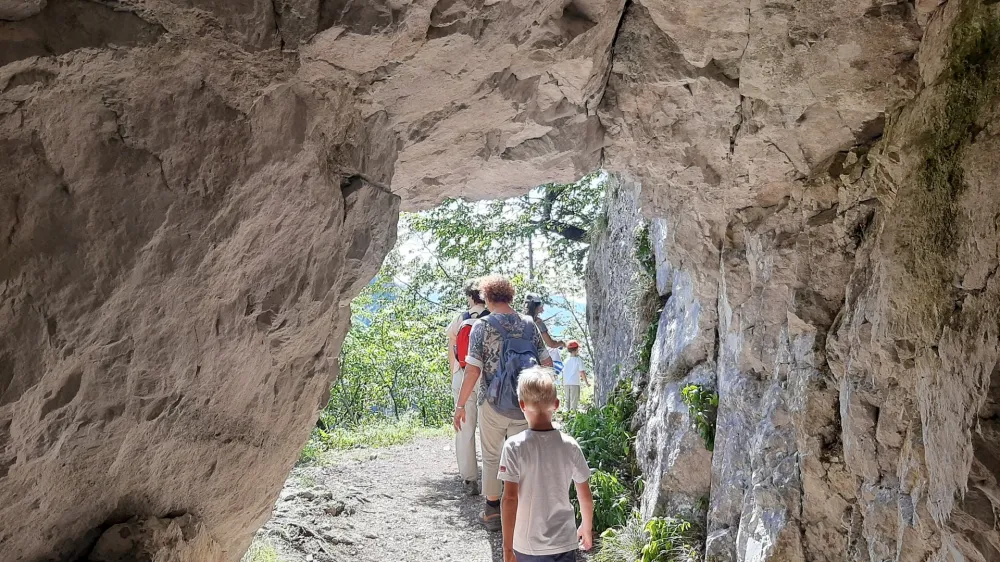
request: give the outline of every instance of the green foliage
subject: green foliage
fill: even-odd
[[[280,562],[276,548],[269,542],[259,538],[255,538],[249,549],[243,557],[241,562]]]
[[[953,30],[949,66],[945,85],[946,91],[943,112],[932,116],[933,129],[920,176],[929,196],[930,212],[934,212],[930,241],[933,249],[944,252],[952,250],[957,243],[956,220],[958,211],[954,202],[966,187],[961,164],[963,151],[973,140],[982,112],[1000,91],[1000,19],[983,3],[977,0],[969,0]]]
[[[663,312],[661,307],[647,328],[642,339],[639,352],[639,358],[637,364],[637,369],[642,373],[648,374],[650,372],[652,352],[654,347],[658,330],[658,320],[659,312]]]
[[[648,534],[641,518],[637,512],[633,512],[622,527],[610,528],[600,534],[601,538],[599,548],[591,559],[595,562],[635,562],[641,558],[643,549],[648,542]]]
[[[952,276],[948,263],[961,241],[962,217],[959,200],[966,187],[963,165],[965,151],[984,127],[990,108],[1000,93],[1000,20],[993,2],[978,0],[965,0],[951,32],[948,66],[941,76],[939,90],[943,92],[935,106],[924,111],[929,127],[925,130],[923,162],[917,174],[921,189],[915,190],[904,204],[913,207],[898,214],[904,217],[900,226],[903,252],[908,253],[906,263],[911,266],[910,279],[916,286],[910,290],[916,300],[912,306],[934,318],[944,318],[951,309],[955,298]]]
[[[318,461],[323,451],[322,443],[316,439],[318,428],[315,428],[313,432],[301,451],[298,461],[301,464],[310,464]]]
[[[450,423],[453,407],[447,339],[444,328],[452,319],[451,313],[435,303],[430,302],[393,280],[394,265],[391,261],[352,303],[352,324],[343,344],[340,360],[340,375],[331,389],[330,400],[322,412],[316,428],[300,454],[300,463],[318,462],[324,451],[362,446],[377,447],[398,444],[410,440],[424,428],[437,428]]]
[[[681,519],[656,517],[644,522],[638,513],[633,513],[622,526],[604,531],[601,535],[600,548],[593,558],[594,562],[687,562],[696,560],[698,553],[692,545],[697,540],[690,522]]]
[[[645,525],[645,530],[649,538],[647,544],[643,547],[640,562],[677,562],[695,560],[698,552],[690,545],[693,541],[692,527],[690,522],[670,517],[651,518]]]
[[[593,243],[598,237],[607,232],[609,225],[609,219],[607,210],[602,210],[598,215],[593,227],[588,232],[588,242]]]
[[[451,315],[408,293],[383,272],[352,302],[352,326],[345,339],[340,360],[340,375],[332,389],[330,402],[321,414],[320,429],[329,432],[339,429],[353,430],[372,424],[377,425],[389,419],[398,421],[407,413],[414,415],[426,426],[439,426],[450,421],[453,408],[447,338],[444,329],[451,320]]]
[[[615,475],[621,481],[631,484],[637,479],[639,472],[634,451],[634,435],[631,430],[631,422],[637,408],[636,397],[632,394],[628,381],[622,381],[611,394],[604,408],[590,408],[583,412],[568,413],[564,421],[564,428],[580,445],[588,462],[592,468]]]
[[[636,365],[638,372],[645,374],[650,374],[652,353],[655,344],[659,321],[665,302],[660,296],[656,288],[656,268],[654,251],[648,225],[643,223],[635,232],[635,258],[640,265],[643,273],[637,281],[637,285],[634,290],[637,296],[634,304],[637,316],[648,323],[639,346],[639,355]]]
[[[601,213],[604,190],[604,172],[597,171],[571,184],[544,184],[521,197],[481,204],[453,199],[432,210],[408,217],[407,226],[416,232],[432,234],[438,255],[442,259],[482,265],[482,274],[491,273],[511,274],[527,256],[517,254],[512,261],[512,250],[525,248],[534,236],[536,244],[543,241],[554,265],[560,267],[570,266],[578,274],[582,272],[589,243],[589,232]]]
[[[643,271],[655,281],[656,273],[655,254],[650,235],[648,224],[643,224],[636,230],[635,237],[635,255],[637,260],[642,267]]]
[[[715,428],[719,398],[717,393],[701,385],[689,384],[682,389],[682,400],[688,407],[692,422],[705,444],[706,448],[710,451],[714,451]]]
[[[641,486],[634,448],[634,435],[631,430],[631,422],[637,408],[636,398],[632,393],[628,381],[622,381],[609,397],[607,404],[602,408],[591,407],[582,412],[567,414],[563,425],[564,430],[576,439],[594,472],[591,477],[590,484],[594,499],[594,531],[598,533],[610,527],[623,525],[634,506]],[[579,507],[574,488],[570,495],[579,517]]]
[[[406,415],[400,421],[388,420],[365,424],[352,429],[337,428],[327,431],[316,428],[310,440],[318,450],[340,450],[358,448],[374,448],[385,447],[407,443],[418,437],[427,437],[447,435],[452,435],[453,431],[450,427],[442,424],[431,426],[425,425],[414,415]]]
[[[600,470],[595,470],[589,480],[594,502],[593,525],[593,532],[598,534],[609,528],[621,526],[625,524],[633,507],[634,499],[629,488],[614,475]],[[571,497],[579,520],[580,512],[574,489]]]

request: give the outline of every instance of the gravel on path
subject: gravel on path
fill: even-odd
[[[361,562],[414,561],[502,562],[501,533],[489,533],[479,525],[476,519],[485,498],[464,496],[454,457],[453,441],[445,437],[420,439],[410,444],[383,449],[362,449],[339,453],[325,466],[295,467],[276,503],[271,518],[258,533],[258,539],[270,542],[278,550],[280,562],[357,561]]]

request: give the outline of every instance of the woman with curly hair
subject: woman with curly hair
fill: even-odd
[[[506,439],[527,429],[527,423],[522,412],[503,414],[485,400],[490,384],[499,371],[505,336],[497,327],[502,328],[508,340],[512,338],[530,341],[534,348],[538,364],[551,368],[552,362],[542,337],[531,317],[518,314],[511,306],[516,292],[510,280],[502,276],[489,276],[479,280],[480,293],[490,313],[487,319],[477,320],[472,329],[466,362],[465,377],[457,402],[464,405],[479,382],[478,412],[482,461],[483,492],[486,496],[486,506],[479,516],[480,522],[489,530],[500,530],[500,505],[501,483],[498,477],[500,455]],[[464,406],[458,406],[454,416],[454,426],[458,432],[466,422],[466,412]]]

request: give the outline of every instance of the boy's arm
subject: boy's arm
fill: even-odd
[[[578,531],[578,537],[582,540],[584,550],[590,550],[593,543],[592,529],[593,521],[593,499],[588,480],[581,483],[576,483],[576,489],[580,507],[582,521]]]
[[[503,495],[501,505],[501,516],[503,543],[503,554],[505,562],[511,562],[515,561],[513,547],[513,536],[518,504],[518,483],[505,481]]]
[[[590,386],[590,385],[586,371],[581,371],[581,373],[582,379],[585,385]]]

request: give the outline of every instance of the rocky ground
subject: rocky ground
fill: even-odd
[[[280,562],[344,560],[382,562],[390,560],[403,561],[451,560],[466,562],[502,562],[500,534],[487,532],[475,521],[483,499],[464,496],[455,465],[452,441],[445,437],[422,439],[410,444],[386,449],[356,450],[337,455],[324,466],[297,467],[290,476],[275,506],[272,518],[258,533],[258,541],[266,540],[277,548]]]
[[[475,520],[484,498],[464,496],[455,464],[452,440],[446,437],[421,438],[413,443],[385,449],[357,450],[336,454],[322,466],[297,467],[289,477],[274,508],[271,520],[258,531],[256,543],[268,542],[278,551],[278,562],[370,561],[375,562],[444,561],[467,562],[502,562],[501,535],[485,531]],[[274,560],[249,560],[245,562],[274,562]]]

